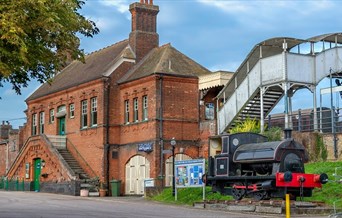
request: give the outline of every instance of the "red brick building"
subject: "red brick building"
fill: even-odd
[[[26,134],[29,136],[18,157],[9,170],[7,177],[24,179],[26,183],[30,183],[31,190],[71,194],[78,194],[82,179],[96,177],[106,186],[113,179],[122,180],[121,193],[126,194],[143,194],[144,178],[154,178],[159,186],[170,185],[170,155],[162,151],[171,149],[170,140],[174,137],[177,142],[175,150],[176,160],[203,157],[207,156],[207,135],[215,132],[216,127],[214,98],[222,86],[199,88],[199,77],[204,77],[212,73],[180,52],[169,44],[159,46],[159,37],[156,31],[158,8],[151,0],[131,4],[129,9],[132,15],[132,30],[127,39],[87,55],[84,63],[75,61],[55,76],[51,84],[45,83],[27,99],[27,120]],[[201,120],[211,124],[201,125]],[[206,117],[206,110],[210,116]],[[207,102],[211,103],[209,108]]]
[[[12,164],[16,158],[22,145],[22,140],[20,139],[21,135],[20,134],[20,130],[16,129],[13,129],[11,124],[9,122],[5,123],[3,120],[1,125],[0,123],[0,177],[1,177],[5,176],[9,169]]]

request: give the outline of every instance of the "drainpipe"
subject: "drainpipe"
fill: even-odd
[[[6,154],[6,175],[8,173],[9,167],[9,140],[6,140],[7,149]]]
[[[163,153],[164,148],[163,137],[163,75],[159,75],[159,98],[160,102],[159,115],[159,130],[160,148],[160,176],[162,179],[162,187],[164,186],[163,171],[163,164],[164,160]]]
[[[107,187],[109,187],[109,142],[109,102],[110,82],[110,77],[106,77],[103,82],[104,84],[104,96],[103,107],[105,110],[105,136],[104,155],[103,165],[104,175],[105,182]]]

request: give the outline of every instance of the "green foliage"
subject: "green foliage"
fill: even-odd
[[[248,118],[243,121],[240,121],[235,127],[230,130],[230,133],[249,132],[260,133],[260,122],[255,119]],[[268,141],[277,141],[281,140],[282,135],[283,131],[280,127],[270,127],[272,128],[268,128],[263,134],[264,135],[270,140]]]
[[[318,174],[325,173],[327,174],[329,178],[329,182],[327,184],[323,185],[323,189],[314,189],[313,194],[313,196],[309,198],[305,198],[306,201],[322,201],[326,203],[328,205],[333,206],[334,201],[336,204],[337,208],[342,208],[342,191],[341,193],[342,187],[342,183],[337,182],[340,178],[334,176],[336,166],[337,167],[341,167],[342,166],[342,162],[317,162],[315,163],[310,163],[305,165],[305,169],[306,173],[311,173]],[[342,169],[340,168],[338,174],[338,176],[342,176]]]
[[[159,195],[154,196],[150,199],[157,201],[161,201],[160,202],[177,204],[184,205],[191,205],[195,202],[202,202],[203,200],[203,188],[187,188],[177,189],[177,201],[175,201],[175,197],[172,196],[172,190],[171,188],[167,188],[163,190],[163,192]],[[206,187],[206,200],[230,200],[234,199],[230,196],[224,196],[218,193],[215,193],[211,192],[211,188],[210,187]]]
[[[11,83],[15,91],[19,94],[22,87],[26,87],[31,78],[36,79],[41,82],[48,81],[68,63],[72,60],[83,60],[84,56],[83,50],[79,49],[80,40],[77,36],[82,36],[91,37],[99,32],[94,22],[87,19],[78,12],[81,8],[84,2],[79,0],[2,0],[0,6],[0,87],[5,82]]]
[[[326,161],[327,159],[328,154],[327,149],[324,144],[323,139],[323,137],[319,134],[317,132],[315,142],[315,149],[314,154],[311,155],[312,160],[315,161]]]
[[[257,119],[252,119],[248,117],[245,120],[241,121],[239,121],[235,127],[230,130],[230,133],[248,132],[260,133],[260,126],[259,121],[255,120]]]
[[[272,127],[270,128],[269,128],[265,131],[264,131],[263,135],[267,137],[269,140],[270,141],[277,141],[281,140],[283,132],[283,130],[279,127]]]

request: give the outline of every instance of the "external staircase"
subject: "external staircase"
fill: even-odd
[[[218,107],[217,117],[218,121],[218,134],[228,131],[240,121],[249,118],[260,120],[262,130],[263,129],[265,118],[284,96],[285,128],[289,127],[289,115],[291,112],[291,96],[299,89],[306,88],[313,92],[313,102],[314,108],[317,108],[317,103],[315,99],[316,93],[316,87],[321,80],[327,77],[342,74],[342,33],[335,33],[315,37],[305,40],[285,37],[268,39],[256,45],[235,73],[231,79],[221,91],[216,98]],[[315,45],[328,42],[330,46],[317,49]],[[309,44],[309,51],[301,52],[300,46]],[[314,117],[315,121],[317,125],[317,117]]]
[[[255,95],[255,96],[250,98],[247,103],[231,124],[231,128],[235,126],[237,122],[243,121],[248,118],[253,119],[260,120],[261,118],[261,105],[260,107],[261,102],[260,91],[258,91]],[[267,91],[263,96],[263,114],[268,114],[284,95],[282,91],[275,88],[267,90]]]
[[[89,179],[89,177],[85,171],[82,168],[77,161],[71,154],[67,149],[63,148],[58,148],[57,150],[61,155],[66,162],[73,171],[78,178],[82,180],[85,179],[83,180]]]
[[[82,160],[86,163],[85,161],[80,155],[76,149],[71,143],[71,142],[67,140],[66,136],[52,135],[48,135],[47,138],[56,149],[59,154],[60,158],[62,158],[65,165],[67,165],[69,170],[72,171],[72,174],[75,175],[76,180],[79,182],[79,188],[81,189],[85,189],[89,190],[89,196],[98,196],[99,194],[97,188],[98,190],[99,182],[98,177],[90,177],[80,165],[79,163],[70,152],[67,148],[67,142],[69,146],[69,147],[73,149],[76,151]],[[91,168],[92,173],[94,173]]]

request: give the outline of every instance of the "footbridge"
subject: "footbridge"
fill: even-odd
[[[223,133],[235,125],[237,121],[243,120],[248,117],[260,120],[262,131],[264,128],[264,119],[284,96],[285,128],[291,127],[289,118],[292,112],[291,98],[296,91],[303,88],[309,89],[313,94],[314,118],[314,128],[318,129],[317,120],[317,110],[316,87],[321,80],[327,77],[336,77],[342,75],[342,33],[332,33],[313,37],[305,40],[285,37],[272,38],[258,43],[250,52],[247,57],[234,74],[232,78],[217,96],[217,107],[218,133]]]

